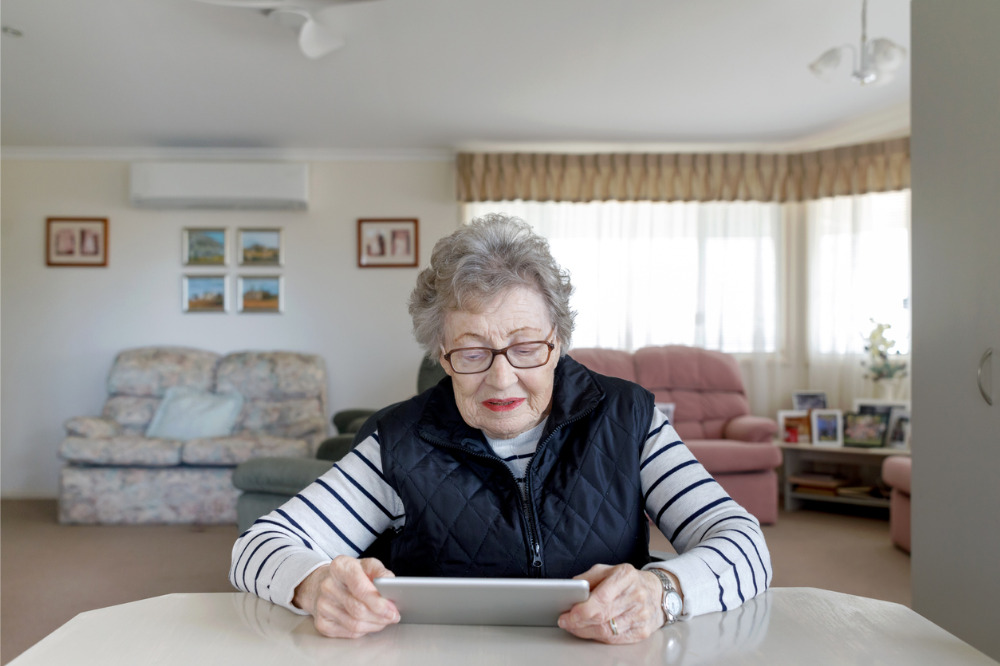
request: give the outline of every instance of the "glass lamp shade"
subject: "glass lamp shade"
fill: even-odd
[[[889,39],[881,38],[869,40],[866,49],[868,57],[868,62],[870,66],[883,73],[896,70],[900,68],[904,62],[907,50]]]
[[[299,44],[303,54],[312,59],[316,59],[344,46],[345,41],[334,35],[310,17],[303,25],[299,34]]]
[[[840,64],[842,47],[836,47],[828,50],[813,62],[809,65],[809,69],[818,77],[825,80],[832,78],[834,72]]]

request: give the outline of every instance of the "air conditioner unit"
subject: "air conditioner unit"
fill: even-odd
[[[137,162],[130,165],[130,199],[134,206],[143,208],[295,210],[305,210],[308,206],[308,165],[295,163],[235,162]]]

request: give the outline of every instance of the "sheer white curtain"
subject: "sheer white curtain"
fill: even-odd
[[[515,202],[467,204],[467,219],[496,210],[521,217],[548,239],[556,260],[570,272],[575,288],[572,304],[578,314],[573,346],[595,346],[632,350],[648,345],[685,344],[738,353],[775,352],[780,344],[777,307],[781,241],[780,205],[753,202],[717,203],[594,202],[590,203]]]
[[[520,216],[548,239],[557,261],[571,273],[575,291],[571,304],[578,313],[573,346],[596,346],[632,350],[648,345],[687,344],[734,353],[740,362],[754,414],[770,414],[791,406],[791,391],[802,389],[826,391],[830,406],[851,409],[853,398],[870,395],[862,364],[865,339],[874,321],[891,324],[890,335],[905,354],[909,352],[909,191],[824,199],[807,203],[715,202],[599,202],[581,203],[513,201],[464,204],[466,221],[492,211]]]
[[[889,324],[886,336],[897,343],[892,351],[900,351],[902,359],[909,361],[911,333],[910,300],[910,191],[905,191],[823,199],[807,203],[808,315],[808,380],[811,386],[823,387],[832,405],[850,408],[857,397],[872,397],[874,387],[864,379],[865,343],[875,323]],[[909,399],[908,377],[898,387],[898,397]]]

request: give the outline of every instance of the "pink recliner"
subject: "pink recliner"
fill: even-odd
[[[632,381],[652,392],[657,403],[675,403],[673,425],[694,455],[733,498],[764,524],[775,524],[778,514],[778,479],[776,470],[782,462],[781,450],[772,443],[778,426],[773,419],[751,415],[739,367],[734,358],[726,353],[685,346],[671,345],[641,348],[633,353],[619,350],[592,348],[572,349],[568,354],[595,372]]]

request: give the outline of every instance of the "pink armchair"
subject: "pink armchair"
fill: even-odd
[[[908,553],[911,553],[911,479],[912,461],[910,456],[888,456],[882,463],[882,477],[884,482],[891,487],[890,500],[890,538],[893,544]]]
[[[735,500],[766,525],[776,523],[778,514],[778,480],[776,469],[782,464],[781,450],[772,443],[778,426],[772,419],[751,415],[738,364],[732,356],[724,353],[686,346],[673,345],[641,348],[633,353],[617,350],[590,348],[573,349],[568,354],[595,372],[632,381],[652,392],[657,403],[675,403],[674,426],[694,455]]]

